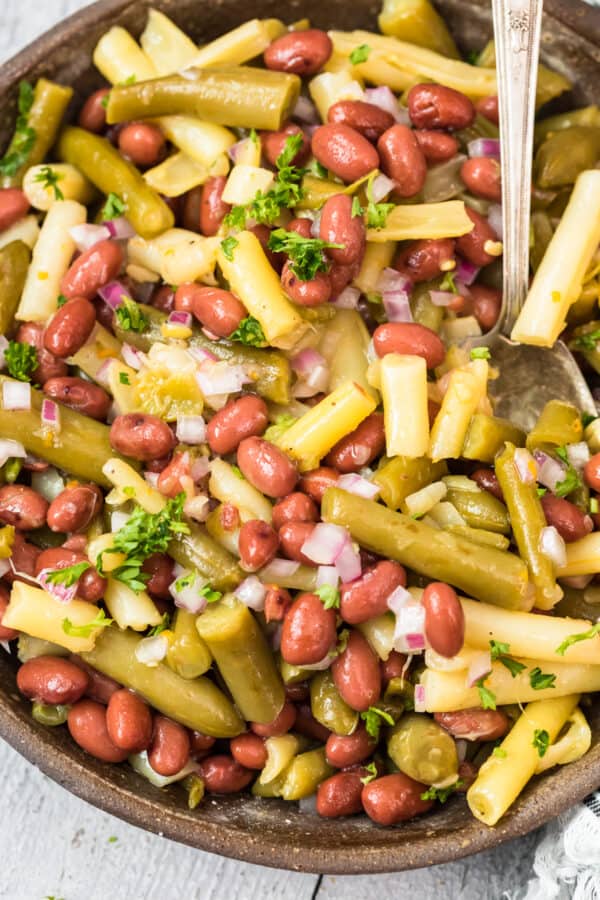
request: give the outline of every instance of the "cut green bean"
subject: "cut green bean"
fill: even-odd
[[[211,667],[212,657],[205,643],[200,637],[196,628],[196,615],[183,609],[177,609],[174,616],[174,620],[171,627],[173,635],[170,640],[166,660],[171,669],[183,678],[192,679],[204,674]]]
[[[37,702],[32,703],[32,716],[34,720],[43,725],[53,727],[64,724],[67,720],[68,714],[70,707],[65,705],[47,705]]]
[[[505,505],[498,499],[488,492],[483,490],[470,491],[449,489],[446,499],[453,504],[465,521],[467,525],[475,529],[481,529],[502,534],[510,534],[510,523]]]
[[[535,137],[534,139],[536,148],[553,133],[559,131],[572,128],[575,126],[585,126],[600,127],[600,109],[595,104],[581,109],[570,110],[541,120],[535,125]]]
[[[341,697],[334,683],[330,671],[323,671],[316,674],[311,680],[310,689],[311,710],[314,718],[328,729],[339,735],[349,735],[354,732],[358,724],[358,713],[349,706]]]
[[[244,575],[237,565],[237,561],[206,532],[202,526],[189,524],[190,534],[180,535],[169,544],[169,554],[181,565],[187,569],[196,570],[208,580],[213,588],[220,591],[227,591],[238,585],[243,579]]]
[[[287,801],[293,801],[314,795],[320,783],[333,774],[334,770],[326,761],[325,748],[319,748],[296,755],[285,771],[283,781],[280,788],[282,798]]]
[[[13,333],[14,318],[23,289],[31,257],[31,252],[28,246],[21,241],[14,241],[0,249],[0,334],[5,335]]]
[[[444,21],[429,0],[384,0],[383,7],[378,19],[379,28],[383,34],[393,36],[403,41],[425,47],[447,57],[456,59],[460,58],[456,45]]]
[[[572,443],[576,443],[582,440],[583,430],[580,414],[577,408],[571,404],[558,400],[551,400],[545,406],[533,429],[528,435],[526,443],[527,449],[531,452],[538,449],[545,450],[552,450],[559,446]]]
[[[570,349],[575,351],[583,356],[586,361],[594,370],[600,374],[600,321],[593,320],[574,329],[569,344]]]
[[[391,730],[387,743],[388,754],[399,769],[411,778],[426,784],[435,784],[446,783],[458,777],[458,759],[455,742],[447,731],[431,719],[419,714],[408,714]]]
[[[525,433],[506,419],[487,415],[482,413],[476,413],[471,420],[463,447],[462,456],[468,459],[486,462],[492,462],[497,454],[503,447],[505,442],[509,441],[518,446],[525,446]]]
[[[372,479],[380,488],[381,497],[387,506],[395,510],[399,509],[406,497],[437,480],[447,474],[447,464],[443,461],[434,463],[427,457],[415,459],[399,456],[389,460],[384,460]]]
[[[537,185],[544,189],[553,189],[574,184],[578,176],[584,171],[594,168],[600,157],[600,127],[576,126],[569,129],[562,130],[550,135],[541,145],[537,151],[534,163],[534,178]]]
[[[502,534],[478,528],[471,527],[467,525],[451,525],[446,529],[454,534],[458,535],[480,545],[494,547],[499,550],[505,551],[509,549],[510,544],[510,540]]]

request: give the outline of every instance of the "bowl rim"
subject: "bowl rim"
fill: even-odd
[[[18,710],[0,702],[0,736],[27,760],[67,790],[94,806],[143,829],[202,850],[250,863],[310,873],[355,875],[398,871],[449,862],[489,849],[534,830],[582,799],[600,785],[600,743],[579,761],[568,766],[571,777],[559,800],[556,781],[563,772],[547,776],[536,784],[535,796],[518,805],[496,828],[488,828],[474,819],[465,829],[435,833],[435,819],[430,830],[403,843],[399,829],[396,843],[338,846],[334,854],[324,846],[290,841],[283,830],[267,845],[260,829],[198,820],[199,828],[191,830],[184,811],[163,808],[158,816],[156,801],[108,780],[102,773],[71,757],[67,766],[64,751],[38,730],[34,721],[19,714]],[[134,10],[141,0],[97,0],[90,5],[70,15],[30,43],[0,67],[0,97],[6,93],[33,68],[40,66],[76,32],[110,21],[114,15]],[[600,10],[578,0],[546,0],[545,13],[593,44],[600,46]]]

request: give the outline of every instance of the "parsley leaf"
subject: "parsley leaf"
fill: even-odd
[[[9,343],[4,355],[8,373],[14,378],[20,381],[27,382],[31,380],[31,376],[38,364],[38,359],[36,347],[26,344],[11,340]]]
[[[367,710],[360,713],[360,717],[365,723],[365,727],[368,734],[377,740],[379,736],[382,721],[390,725],[394,725],[394,719],[389,713],[377,707],[371,706]]]
[[[588,631],[573,634],[569,636],[556,648],[555,652],[559,655],[563,656],[568,648],[574,644],[586,640],[593,639],[596,635],[600,633],[600,622],[591,627]]]
[[[84,572],[92,566],[87,560],[83,562],[59,569],[54,570],[46,574],[46,581],[52,584],[62,584],[66,587],[70,587],[76,583]]]
[[[596,329],[579,336],[570,342],[570,347],[573,349],[586,350],[590,352],[595,352],[598,341],[600,341],[600,329]]]
[[[270,425],[263,437],[267,440],[273,443],[276,443],[279,437],[286,431],[297,421],[295,417],[286,413],[277,417],[274,424]]]
[[[490,640],[491,656],[492,660],[496,660],[506,667],[509,671],[513,679],[522,671],[526,668],[525,664],[519,662],[507,654],[510,652],[510,644],[499,642],[494,640]]]
[[[261,324],[255,317],[249,315],[241,321],[237,329],[229,336],[229,340],[237,341],[247,346],[260,347],[264,347],[267,343]]]
[[[130,385],[130,381],[128,373],[124,372],[120,372],[119,375],[119,382],[122,384],[126,385]]]
[[[455,271],[450,271],[445,273],[444,277],[440,285],[440,291],[449,292],[456,294],[458,294],[458,289],[455,280]]]
[[[385,227],[387,217],[396,204],[391,203],[376,203],[371,200],[369,200],[367,207],[367,226],[370,228],[381,228]]]
[[[339,655],[343,653],[346,649],[350,633],[349,629],[345,628],[340,632],[338,636],[338,640],[336,646],[336,654]]]
[[[226,259],[233,262],[233,250],[237,247],[239,243],[235,237],[231,236],[224,239],[221,243],[221,248]]]
[[[11,177],[15,175],[19,169],[25,165],[36,140],[36,131],[27,124],[34,97],[34,88],[27,82],[22,80],[19,84],[18,105],[18,116],[16,121],[14,134],[6,153],[0,160],[0,175]]]
[[[351,213],[351,217],[359,217],[363,215],[364,211],[357,196],[354,196],[352,202]]]
[[[488,347],[478,347],[471,349],[470,354],[471,360],[475,360],[480,359],[485,360],[489,360],[491,357],[491,355]]]
[[[278,228],[271,232],[268,242],[269,249],[277,253],[285,253],[292,262],[291,267],[294,274],[302,281],[308,281],[314,279],[317,273],[328,271],[330,265],[322,251],[327,248],[343,248],[344,244],[332,243],[316,238],[306,238],[294,231],[287,231],[283,228]]]
[[[448,787],[442,788],[437,788],[433,786],[429,787],[428,790],[421,794],[420,796],[422,800],[435,800],[443,804],[444,804],[455,791],[465,783],[462,779],[459,779]]]
[[[555,686],[556,675],[552,673],[543,673],[539,667],[536,667],[529,672],[530,686],[535,690],[541,690],[549,688],[554,688]]]
[[[502,759],[507,757],[507,751],[502,748],[499,746],[493,748],[492,755],[494,756]]]
[[[543,488],[537,487],[536,491],[538,498],[542,498],[543,497],[547,494],[547,488]]]
[[[570,463],[566,446],[562,445],[555,448],[555,452],[559,459],[568,466],[565,478],[555,485],[554,493],[559,497],[565,497],[582,486],[582,482],[578,472]]]
[[[321,600],[325,609],[339,608],[340,604],[340,593],[338,589],[332,585],[324,584],[315,591],[315,593]]]
[[[364,767],[368,774],[361,778],[360,780],[363,785],[369,784],[372,781],[377,778],[378,774],[377,766],[373,761]]]
[[[586,412],[582,412],[581,417],[582,425],[584,429],[599,417],[594,416]]]
[[[482,708],[496,710],[496,698],[494,693],[485,686],[485,677],[481,677],[476,683],[478,690]]]
[[[118,324],[121,329],[138,333],[143,332],[148,326],[148,320],[138,304],[131,298],[126,295],[122,295],[121,303],[115,310],[115,314]]]
[[[205,585],[199,592],[199,596],[205,598],[209,604],[219,601],[223,595],[221,592],[215,590],[209,585]]]
[[[63,306],[68,302],[68,298],[63,295],[64,294],[59,294],[58,298],[57,299],[57,309],[59,309]]]
[[[62,173],[57,172],[49,166],[47,165],[42,167],[39,173],[35,176],[34,181],[37,183],[42,183],[44,188],[47,190],[53,190],[55,200],[64,200],[64,195],[58,186],[58,182],[64,177]]]
[[[150,629],[147,635],[149,637],[153,637],[158,635],[162,632],[170,627],[170,617],[168,612],[165,612],[159,624]]]
[[[355,65],[365,62],[368,58],[371,52],[371,47],[367,44],[361,44],[354,49],[349,55],[349,59],[352,64]]]
[[[115,192],[110,192],[100,214],[102,221],[112,220],[123,215],[126,209],[126,205],[122,199]]]
[[[98,628],[108,627],[113,623],[113,619],[107,617],[103,609],[100,609],[94,619],[86,625],[75,626],[68,617],[62,621],[62,628],[65,634],[74,637],[79,637],[84,638],[88,637]]]
[[[549,734],[547,730],[543,729],[535,729],[532,743],[532,747],[536,748],[539,756],[541,759],[546,753],[550,743]]]

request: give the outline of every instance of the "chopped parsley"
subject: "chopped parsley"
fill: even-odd
[[[559,497],[566,497],[574,491],[582,486],[582,482],[578,472],[569,462],[567,450],[565,446],[560,446],[555,448],[555,452],[561,461],[567,465],[566,478],[556,484],[554,491],[555,495]]]
[[[59,294],[58,298],[57,299],[57,309],[59,309],[63,306],[68,302],[68,298],[63,295],[64,294]]]
[[[6,349],[4,355],[8,373],[14,378],[20,381],[27,382],[31,380],[32,374],[38,366],[38,357],[36,348],[31,345],[11,340]]]
[[[251,127],[248,137],[251,142],[256,146],[260,145],[259,144],[259,138],[257,133],[255,129]]]
[[[491,659],[496,660],[506,667],[513,678],[526,668],[525,664],[519,662],[509,655],[510,649],[510,644],[490,640],[491,655]]]
[[[45,580],[52,584],[61,584],[66,587],[70,587],[75,584],[86,570],[92,567],[88,561],[84,561],[73,565],[59,569],[54,570],[46,574]]]
[[[126,205],[122,199],[116,193],[110,192],[107,197],[105,204],[102,209],[100,214],[102,221],[112,220],[123,215],[126,209]]]
[[[458,294],[458,289],[455,280],[455,272],[450,271],[445,273],[444,277],[440,285],[440,291],[448,292],[452,292],[454,294]]]
[[[116,836],[112,836],[108,838],[108,843],[115,843],[118,841],[118,837]]]
[[[283,228],[278,228],[271,232],[268,243],[269,249],[277,253],[285,253],[292,262],[291,267],[294,274],[302,281],[308,281],[314,279],[317,273],[328,271],[330,264],[323,254],[323,250],[327,248],[344,248],[343,244],[327,242],[317,238],[306,238],[294,231],[287,231]]]
[[[479,694],[481,705],[483,709],[489,709],[496,710],[496,698],[494,693],[485,686],[485,676],[479,679],[476,684]]]
[[[540,499],[546,495],[547,493],[547,488],[539,487],[536,490],[537,495]]]
[[[223,596],[221,592],[215,590],[209,585],[205,585],[199,592],[199,596],[206,598],[208,604],[218,602],[221,598]]]
[[[352,217],[359,217],[363,215],[364,211],[361,205],[359,198],[356,196],[354,196],[352,201],[351,214]]]
[[[255,317],[249,315],[241,321],[237,329],[229,336],[229,340],[237,341],[247,346],[258,347],[264,347],[267,343],[261,324]]]
[[[55,200],[59,201],[64,200],[64,195],[58,186],[58,182],[64,177],[62,173],[57,172],[50,166],[47,165],[42,167],[39,173],[35,176],[34,181],[37,183],[42,183],[45,190],[53,190]]]
[[[591,352],[595,351],[598,341],[600,341],[600,329],[596,329],[594,330],[583,334],[572,340],[570,346],[574,349],[582,350]]]
[[[244,476],[240,468],[236,465],[232,464],[231,469],[235,476],[241,480],[245,480]]]
[[[314,159],[310,165],[307,171],[319,178],[324,178],[324,179],[328,177],[328,169],[315,159]]]
[[[331,585],[325,584],[315,590],[315,593],[321,600],[325,609],[339,608],[340,604],[340,593],[338,589]]]
[[[367,44],[361,44],[354,49],[349,55],[349,59],[352,65],[357,65],[365,62],[368,58],[371,52],[371,47]]]
[[[376,203],[372,201],[369,201],[367,207],[367,226],[370,228],[381,228],[385,227],[388,215],[395,206],[393,203]]]
[[[535,729],[532,745],[537,751],[540,758],[542,758],[547,752],[550,742],[549,734],[547,730],[543,729]]]
[[[600,622],[591,627],[588,631],[573,634],[569,636],[556,648],[555,652],[559,655],[563,656],[568,648],[574,644],[583,641],[593,639],[596,635],[600,633]]]
[[[360,713],[360,717],[365,723],[366,730],[369,735],[377,740],[378,739],[382,723],[383,722],[393,726],[395,724],[392,716],[387,712],[377,707],[371,706],[367,710]]]
[[[489,348],[485,347],[478,347],[471,349],[470,354],[471,360],[490,360],[491,356]]]
[[[556,674],[550,673],[543,673],[539,667],[536,667],[530,671],[529,678],[531,687],[535,690],[542,690],[555,687]]]
[[[233,262],[233,250],[237,247],[239,243],[237,239],[232,236],[225,238],[221,243],[221,248],[226,259]]]
[[[442,788],[437,788],[433,786],[429,787],[428,790],[420,795],[422,800],[435,800],[443,804],[447,801],[452,794],[456,792],[456,790],[464,784],[463,780],[459,779],[448,787]]]
[[[350,634],[350,630],[345,628],[340,632],[338,636],[338,640],[336,646],[336,654],[340,655],[346,650],[348,641]]]
[[[276,443],[279,437],[293,425],[298,420],[290,414],[286,413],[277,417],[274,424],[270,425],[263,437],[268,441]]]
[[[160,623],[152,628],[150,630],[147,635],[149,637],[153,637],[158,635],[170,627],[170,617],[168,612],[165,612],[163,615]]]
[[[192,586],[197,577],[195,572],[189,572],[187,575],[179,577],[175,582],[175,588],[178,592],[182,591],[188,587]]]
[[[64,633],[72,637],[88,638],[97,629],[107,627],[113,623],[113,619],[107,617],[103,609],[100,609],[94,619],[86,625],[77,626],[73,624],[69,618],[65,618],[62,622],[62,628]]]
[[[124,372],[120,372],[119,375],[119,382],[122,384],[126,385],[130,385],[130,381],[128,373]]]
[[[139,333],[143,332],[148,326],[148,320],[138,304],[131,298],[126,295],[122,295],[121,303],[115,310],[115,314],[119,327],[124,330]]]
[[[377,766],[373,761],[364,767],[364,769],[368,774],[361,778],[360,780],[363,785],[367,785],[372,781],[377,778],[378,774]]]
[[[14,134],[6,153],[0,160],[0,175],[10,177],[14,176],[26,163],[36,141],[36,131],[28,125],[29,114],[33,104],[34,92],[32,85],[23,80],[19,84],[17,105],[18,111]]]
[[[584,429],[599,417],[590,414],[586,412],[582,412],[581,417],[582,425]]]
[[[498,746],[493,748],[492,755],[498,758],[503,759],[507,757],[507,751],[502,748],[503,747]]]

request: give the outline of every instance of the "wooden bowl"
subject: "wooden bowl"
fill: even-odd
[[[30,704],[17,693],[15,682],[16,663],[0,650],[0,735],[27,759],[60,784],[86,801],[135,825],[201,849],[257,864],[310,872],[356,874],[396,871],[450,861],[494,846],[531,831],[569,807],[600,785],[600,703],[586,710],[594,734],[592,750],[582,759],[534,780],[497,827],[487,828],[472,817],[463,798],[456,796],[434,813],[391,829],[378,828],[364,816],[330,821],[299,812],[298,805],[243,796],[210,798],[194,812],[187,809],[185,792],[175,787],[160,792],[126,766],[105,765],[87,755],[72,742],[66,728],[42,728],[30,716]],[[0,68],[0,147],[5,145],[13,127],[17,84],[20,79],[34,80],[43,75],[74,86],[77,103],[101,82],[91,64],[91,53],[101,34],[117,23],[140,35],[150,5],[164,11],[200,42],[211,39],[244,21],[248,16],[275,17],[282,13],[281,0],[255,0],[253,6],[230,0],[101,0],[64,21]],[[542,55],[549,64],[572,78],[577,86],[570,100],[579,104],[599,101],[600,49],[600,14],[577,0],[546,0]],[[379,4],[370,0],[327,0],[291,0],[284,11],[287,21],[307,16],[319,27],[374,28]],[[439,4],[464,48],[481,48],[491,34],[489,3],[484,0],[440,0]]]

